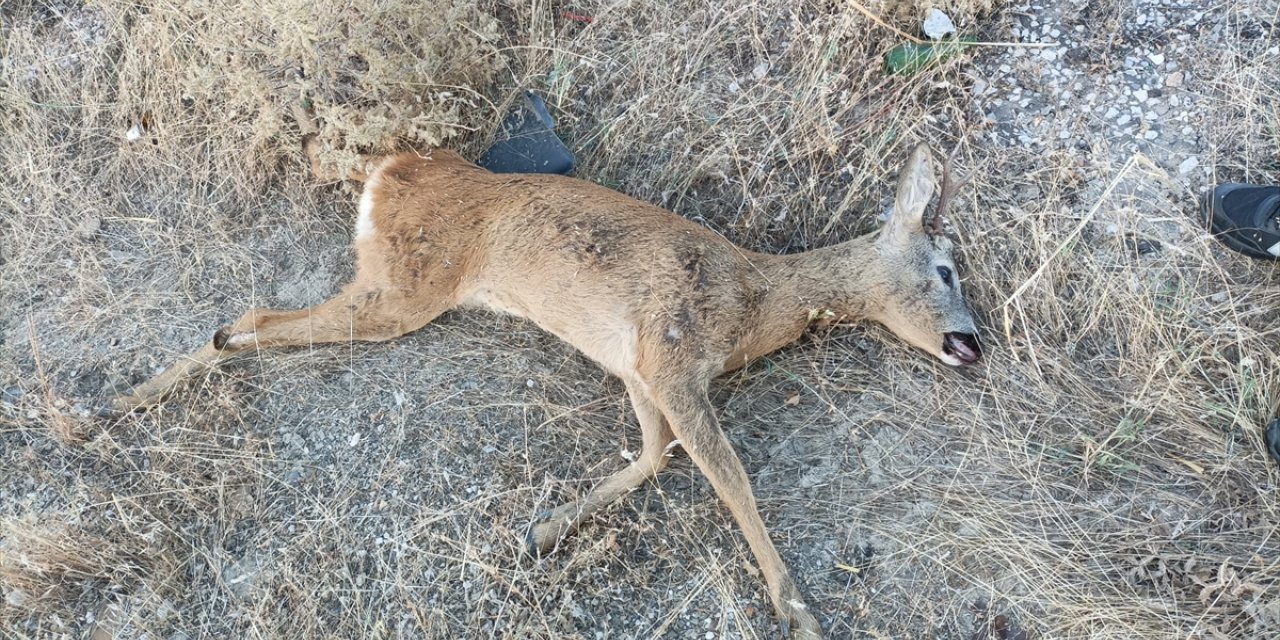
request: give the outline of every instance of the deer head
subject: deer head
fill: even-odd
[[[881,302],[871,316],[907,342],[952,366],[972,364],[980,359],[981,351],[973,318],[962,294],[960,280],[953,257],[953,243],[942,234],[942,219],[957,185],[951,181],[949,159],[944,169],[938,207],[932,219],[926,219],[927,206],[935,191],[936,183],[932,157],[927,145],[921,144],[914,149],[900,176],[893,212],[875,242],[883,271],[878,279]]]

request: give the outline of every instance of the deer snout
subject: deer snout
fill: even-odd
[[[948,332],[943,335],[942,360],[949,365],[955,366],[970,365],[976,363],[981,357],[981,348],[976,335],[971,333],[955,332]]]

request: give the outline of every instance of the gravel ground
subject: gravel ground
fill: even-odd
[[[714,400],[748,471],[779,549],[833,637],[1028,638],[1275,637],[1280,625],[1275,536],[1278,475],[1257,446],[1257,423],[1278,401],[1269,385],[1280,361],[1258,346],[1275,343],[1276,273],[1224,250],[1204,234],[1195,218],[1195,192],[1218,180],[1280,181],[1275,132],[1280,40],[1276,2],[1072,2],[1008,5],[979,25],[987,40],[1056,44],[1050,47],[988,47],[915,86],[883,80],[878,69],[827,64],[868,39],[860,14],[831,12],[815,28],[785,6],[597,11],[595,23],[564,23],[547,92],[588,177],[674,209],[756,249],[794,251],[869,229],[898,165],[881,155],[893,134],[962,148],[959,163],[977,172],[953,223],[968,262],[963,268],[990,346],[985,369],[945,371],[870,328],[822,331],[720,382]],[[621,384],[528,323],[478,312],[456,312],[397,342],[258,354],[203,378],[157,411],[107,426],[84,418],[91,402],[159,371],[249,305],[304,306],[324,300],[349,273],[352,194],[311,184],[299,162],[252,208],[233,207],[219,185],[183,183],[186,167],[153,167],[177,186],[139,180],[118,202],[88,171],[57,172],[70,158],[36,152],[10,165],[53,177],[46,196],[19,194],[1,261],[16,253],[31,264],[3,285],[23,296],[0,312],[0,586],[5,587],[0,636],[159,638],[241,637],[767,638],[779,631],[741,536],[693,465],[680,455],[660,478],[601,514],[551,559],[522,557],[520,540],[532,515],[588,489],[639,446]],[[104,41],[92,9],[58,6],[42,28],[65,66]],[[151,167],[143,149],[117,159],[118,130],[83,143],[100,156]],[[899,102],[846,105],[843,91],[887,84]],[[856,127],[900,109],[870,134]]]

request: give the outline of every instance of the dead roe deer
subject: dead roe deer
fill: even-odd
[[[753,552],[783,623],[800,637],[820,638],[821,632],[768,535],[743,466],[717,420],[707,392],[712,379],[795,341],[816,317],[877,320],[912,345],[951,365],[971,364],[981,357],[974,322],[963,298],[949,240],[923,218],[936,186],[931,154],[925,145],[915,148],[901,174],[893,213],[883,230],[841,244],[794,255],[766,255],[741,249],[709,230],[662,209],[586,181],[555,175],[493,175],[447,150],[368,157],[346,178],[365,181],[355,226],[356,276],[335,298],[305,310],[252,309],[216,333],[208,344],[130,393],[113,399],[114,410],[127,411],[155,404],[182,379],[242,350],[350,341],[384,341],[418,329],[455,307],[481,307],[522,316],[566,341],[624,381],[641,428],[643,443],[639,457],[578,500],[558,507],[531,528],[528,542],[533,552],[547,553],[595,512],[654,476],[666,465],[669,446],[678,441],[731,511]],[[306,145],[317,177],[331,179],[316,161],[318,142],[308,135]],[[939,210],[946,207],[949,181],[945,172]],[[304,134],[314,130],[308,117],[302,117]]]

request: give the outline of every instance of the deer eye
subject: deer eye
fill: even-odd
[[[946,266],[938,266],[937,271],[943,283],[950,288],[954,288],[952,270]]]

